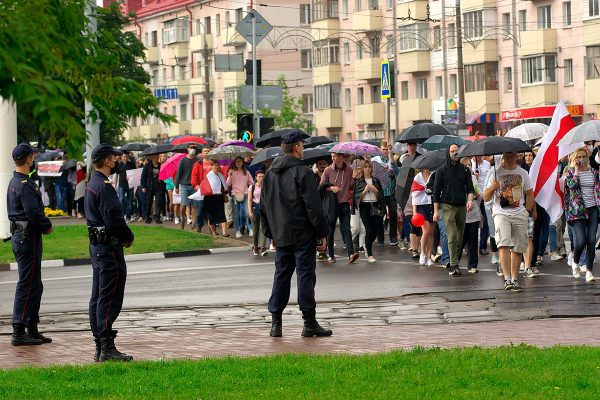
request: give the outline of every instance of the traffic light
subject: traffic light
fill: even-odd
[[[253,64],[252,60],[246,60],[245,65],[246,74],[246,78],[245,85],[253,85]],[[261,86],[262,84],[261,60],[256,60],[257,66],[257,86]]]
[[[253,143],[254,141],[253,114],[237,114],[237,136],[238,140],[241,140],[249,143]]]
[[[274,122],[275,122],[273,117],[261,117],[260,120],[260,136],[262,136],[268,133],[273,132]]]

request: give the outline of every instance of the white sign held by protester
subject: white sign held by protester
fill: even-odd
[[[59,161],[47,161],[39,162],[37,165],[38,176],[60,177],[62,174],[61,168],[64,162],[63,160]]]
[[[141,178],[141,176],[143,168],[138,168],[136,169],[126,170],[129,185],[130,189],[140,186]]]

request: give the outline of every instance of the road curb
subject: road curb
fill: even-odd
[[[157,253],[145,253],[126,255],[125,257],[125,261],[146,261],[173,258],[199,256],[215,254],[222,254],[227,253],[247,251],[251,248],[248,244],[247,246],[228,247],[211,249],[182,251]],[[50,268],[76,266],[87,265],[91,264],[91,258],[82,258],[79,259],[42,260],[42,268]],[[17,263],[14,262],[9,264],[0,264],[0,271],[17,270]]]

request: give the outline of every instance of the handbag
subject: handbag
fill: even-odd
[[[236,201],[239,203],[243,202],[245,199],[245,195],[242,193],[238,193],[234,195]]]
[[[370,205],[370,215],[376,217],[383,217],[385,214],[385,212],[380,205],[380,202],[371,202]]]

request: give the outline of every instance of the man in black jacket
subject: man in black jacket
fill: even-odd
[[[266,237],[273,239],[276,246],[274,282],[268,308],[272,315],[272,325],[270,333],[272,337],[282,337],[282,313],[289,302],[291,277],[296,269],[298,279],[298,302],[303,315],[304,325],[302,336],[306,337],[323,336],[332,336],[332,331],[321,327],[316,320],[316,305],[314,291],[316,280],[316,269],[315,250],[324,251],[326,246],[327,224],[325,219],[314,173],[301,161],[303,156],[303,131],[295,130],[283,136],[281,146],[286,155],[275,159],[265,176],[261,193],[261,204],[268,204],[268,207],[261,207],[261,220],[264,227]]]
[[[149,162],[143,167],[140,184],[143,193],[145,193],[146,203],[144,219],[147,224],[152,222],[151,216],[152,214],[152,206],[155,196],[156,198],[154,220],[157,223],[161,223],[160,214],[165,196],[160,196],[158,175],[160,170],[159,154],[153,154],[149,156]]]
[[[447,163],[436,170],[433,194],[434,210],[434,214],[433,218],[436,223],[439,219],[439,212],[441,208],[445,225],[447,239],[450,258],[449,266],[449,275],[458,277],[461,273],[458,265],[459,253],[462,243],[467,211],[472,209],[475,192],[470,171],[465,166],[460,163],[457,155],[458,151],[458,145],[453,144],[449,147],[447,155],[448,157]]]

